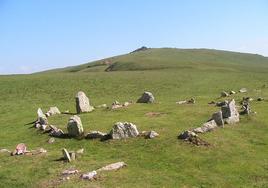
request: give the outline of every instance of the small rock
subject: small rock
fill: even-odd
[[[23,143],[21,143],[17,145],[16,148],[12,153],[12,155],[22,155],[26,153],[27,152],[27,148],[25,144]]]
[[[70,157],[73,162],[76,158],[76,153],[72,151],[70,152],[69,153]]]
[[[241,93],[246,93],[247,91],[247,89],[246,88],[242,88],[238,91]]]
[[[130,105],[132,103],[130,102],[124,102],[123,107],[126,107]]]
[[[198,135],[194,132],[188,130],[183,132],[177,137],[180,139],[186,140],[190,138],[191,137],[197,137]]]
[[[154,103],[155,99],[152,93],[150,92],[144,92],[141,97],[137,100],[137,103]]]
[[[195,104],[195,102],[196,102],[194,98],[192,98],[186,102],[188,103],[186,104]]]
[[[51,116],[58,114],[61,114],[60,110],[56,107],[50,107],[47,113],[50,117]]]
[[[62,175],[71,175],[79,173],[79,171],[75,169],[67,169],[69,170],[64,170],[62,173]]]
[[[114,105],[120,105],[120,102],[116,101],[115,101],[111,104]]]
[[[78,150],[77,149],[76,154],[83,154],[84,153],[84,149],[83,148]]]
[[[237,93],[234,91],[230,91],[229,94],[232,95]]]
[[[126,163],[122,162],[118,162],[116,163],[110,164],[99,169],[96,171],[106,171],[117,170],[126,166],[127,166]]]
[[[180,105],[181,104],[186,104],[188,102],[185,100],[183,101],[178,101],[175,103]]]
[[[102,104],[97,106],[95,107],[97,108],[107,108],[107,104]]]
[[[257,101],[264,101],[264,98],[260,97],[258,97]]]
[[[93,172],[89,172],[85,174],[82,174],[81,177],[82,179],[91,180],[92,180],[96,177],[97,173],[96,171],[91,171]]]
[[[249,115],[251,112],[250,104],[248,103],[244,103],[242,107],[243,111],[239,114],[244,115]]]
[[[65,134],[64,133],[61,129],[59,129],[56,127],[52,125],[49,125],[50,129],[50,131],[49,135],[55,137],[61,137]]]
[[[221,107],[228,104],[228,101],[227,100],[220,102],[216,102],[216,106]]]
[[[121,105],[113,104],[111,108],[111,109],[115,110],[114,109],[122,108],[124,106]]]
[[[145,138],[150,139],[152,139],[159,136],[160,135],[156,132],[154,131],[150,131],[145,133]]]
[[[55,138],[51,137],[53,138],[49,138],[48,143],[51,144],[55,142]]]
[[[223,91],[221,93],[221,97],[228,97],[229,95],[227,92]]]
[[[47,153],[47,152],[48,151],[43,148],[39,148],[36,150],[31,151],[32,155],[36,155],[40,154]]]

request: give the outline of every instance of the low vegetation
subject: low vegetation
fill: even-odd
[[[29,149],[41,147],[47,149],[47,154],[32,156],[10,156],[6,153],[0,153],[0,187],[135,187],[267,187],[268,181],[268,133],[268,63],[268,59],[259,55],[245,54],[213,50],[199,49],[188,50],[168,49],[149,49],[78,66],[55,70],[29,75],[0,76],[0,112],[1,116],[0,149],[5,148],[13,151],[18,143],[25,143]],[[156,104],[133,104],[127,107],[113,110],[99,108],[91,112],[80,115],[85,132],[96,130],[108,133],[116,122],[134,122],[139,130],[155,130],[160,136],[152,140],[137,138],[133,138],[125,140],[111,140],[105,141],[68,138],[56,138],[54,144],[48,144],[49,136],[33,128],[31,123],[37,118],[36,110],[40,107],[45,111],[52,106],[56,106],[63,112],[67,110],[71,113],[76,113],[74,96],[80,90],[84,91],[90,99],[92,105],[111,104],[116,100],[120,102],[131,101],[136,101],[145,90],[154,93]],[[258,113],[247,116],[242,116],[239,124],[227,126],[199,136],[210,143],[210,147],[196,146],[192,145],[176,138],[182,131],[197,127],[207,120],[209,116],[220,108],[207,103],[213,100],[218,101],[234,98],[237,102],[248,96],[254,99],[262,96],[265,101],[251,101],[251,108]],[[71,176],[70,180],[57,182],[62,171],[74,166],[82,172],[88,172],[119,161],[124,161],[128,166],[115,172],[100,174],[96,180],[92,181],[81,180],[78,176]],[[62,147],[72,151],[84,148],[84,154],[75,161],[68,163],[59,160],[62,156]],[[49,117],[49,123],[57,126],[66,132],[69,113]],[[244,87],[249,91],[245,93],[239,93],[223,99],[219,98],[222,91],[238,90]],[[195,98],[196,104],[189,104],[177,105],[176,101],[189,99]]]

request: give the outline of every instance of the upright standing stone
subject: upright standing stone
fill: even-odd
[[[137,103],[152,103],[156,100],[155,99],[152,93],[150,92],[144,92],[141,97],[137,100]]]
[[[83,128],[81,120],[79,116],[73,115],[75,116],[72,116],[69,120],[67,127],[68,133],[69,136],[73,137],[77,137],[82,135],[84,131]]]
[[[237,111],[234,99],[232,100],[228,103],[228,104],[221,107],[222,115],[224,119],[225,123],[229,124],[233,124],[239,122],[239,112]]]
[[[84,92],[80,91],[79,91],[76,96],[76,109],[78,114],[81,113],[86,112],[90,112],[94,110],[94,107],[90,105],[89,99]]]
[[[37,122],[41,125],[47,125],[48,123],[47,117],[45,115],[41,109],[42,108],[38,108],[37,112],[38,118]]]
[[[213,113],[212,118],[214,120],[218,126],[222,126],[223,128],[224,124],[223,118],[222,114],[222,111],[217,112]]]

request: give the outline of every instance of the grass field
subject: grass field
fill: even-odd
[[[235,125],[226,125],[224,129],[219,129],[199,136],[213,145],[209,147],[198,147],[177,139],[178,134],[184,130],[199,126],[208,119],[218,108],[207,103],[213,100],[217,101],[221,91],[238,90],[243,87],[248,88],[248,93],[239,93],[233,96],[238,103],[244,96],[268,98],[268,59],[262,56],[210,50],[153,49],[146,51],[111,58],[111,63],[117,63],[113,71],[105,72],[107,65],[98,65],[101,61],[90,64],[29,75],[0,76],[0,112],[1,116],[0,147],[13,150],[17,144],[23,142],[31,149],[42,147],[48,151],[45,155],[27,156],[10,156],[6,153],[0,153],[0,187],[122,187],[264,187],[268,187],[268,100],[259,102],[255,100],[251,103],[252,109],[258,113],[241,117],[240,123]],[[90,113],[80,115],[85,131],[96,130],[106,132],[110,131],[114,123],[120,121],[127,121],[135,123],[139,130],[154,130],[161,134],[159,138],[149,140],[141,138],[136,138],[124,140],[111,140],[104,142],[96,140],[57,139],[52,145],[47,143],[49,136],[26,124],[35,120],[37,108],[41,107],[45,112],[51,106],[57,106],[62,111],[75,112],[75,94],[80,90],[84,91],[89,97],[94,106],[105,103],[109,105],[114,101],[136,101],[144,91],[151,91],[154,95],[157,102],[153,104],[134,104],[126,108],[117,110],[97,109]],[[119,161],[124,161],[128,166],[118,171],[99,174],[99,180],[93,181],[83,181],[77,176],[72,176],[70,180],[60,183],[56,182],[63,170],[74,167],[83,172],[88,172],[108,164]],[[58,160],[62,155],[61,148],[66,148],[70,150],[85,149],[84,155],[72,163],[67,163]],[[63,114],[49,118],[49,123],[57,126],[66,131],[66,126],[70,115]],[[176,105],[175,101],[187,99],[193,97],[197,100],[195,105]],[[164,114],[155,118],[144,115],[149,112],[161,112]]]

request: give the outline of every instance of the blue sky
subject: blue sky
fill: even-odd
[[[256,53],[268,56],[268,0],[22,0],[0,0],[0,74],[29,73],[48,69],[85,63],[94,60],[130,52],[140,46],[157,47],[198,48],[211,48]]]

